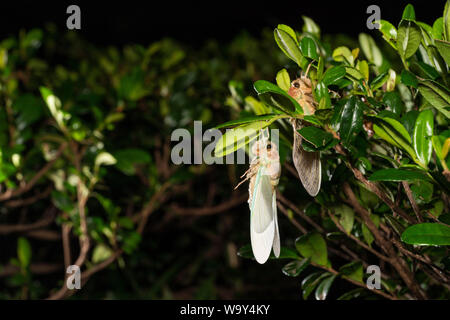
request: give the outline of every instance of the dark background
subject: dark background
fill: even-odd
[[[369,16],[366,12],[368,5],[375,4],[381,7],[381,19],[397,23],[401,18],[401,9],[411,2],[415,8],[417,18],[428,23],[427,18],[441,16],[445,1],[441,0],[413,1],[381,1],[377,0],[339,1],[300,0],[282,1],[246,1],[242,0],[178,1],[167,0],[159,1],[143,1],[133,0],[110,2],[112,1],[65,1],[1,1],[0,38],[15,33],[22,28],[42,27],[47,22],[51,21],[61,28],[65,28],[67,19],[66,8],[71,4],[80,5],[82,26],[80,32],[89,40],[98,44],[123,44],[133,42],[145,44],[168,36],[197,46],[212,37],[226,42],[231,39],[239,32],[244,29],[255,35],[259,35],[263,27],[273,28],[280,22],[294,27],[302,25],[301,15],[312,16],[325,33],[345,33],[354,37],[366,28],[366,21]]]

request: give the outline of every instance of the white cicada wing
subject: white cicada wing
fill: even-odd
[[[273,249],[274,255],[278,258],[280,254],[280,237],[278,224],[277,211],[276,197],[276,193],[274,190],[272,200],[272,209],[274,217],[274,225],[275,233],[274,231]]]
[[[275,227],[273,207],[273,195],[274,191],[271,185],[270,177],[265,172],[265,167],[261,166],[258,170],[250,205],[251,212],[250,227],[252,250],[257,262],[261,264],[266,262],[270,255],[274,241],[275,233]]]

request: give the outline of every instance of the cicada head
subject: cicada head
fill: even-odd
[[[259,139],[253,144],[252,149],[252,154],[257,157],[265,158],[269,160],[275,161],[275,160],[279,159],[279,157],[278,148],[276,144],[271,142],[272,141],[266,141],[262,139]]]
[[[289,95],[293,98],[301,105],[304,110],[305,115],[309,115],[314,114],[315,110],[315,105],[317,104],[313,96],[312,89],[312,82],[307,76],[303,75],[301,77],[293,81],[292,82],[288,92]]]

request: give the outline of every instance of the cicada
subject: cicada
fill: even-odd
[[[276,257],[279,257],[280,251],[280,239],[277,216],[276,189],[280,178],[281,170],[278,147],[268,139],[268,132],[266,129],[260,136],[262,137],[253,144],[251,152],[254,156],[251,162],[249,170],[241,177],[246,177],[237,187],[246,180],[250,180],[249,187],[249,197],[248,201],[250,209],[250,225],[251,245],[254,256],[257,262],[261,264],[265,263],[269,257],[272,249]]]
[[[301,144],[302,138],[297,130],[301,129],[305,124],[299,119],[291,119],[294,134],[293,151],[292,158],[296,169],[303,186],[311,196],[316,196],[320,190],[321,182],[321,171],[320,152],[308,152],[304,150]],[[305,116],[314,114],[317,106],[317,103],[313,97],[311,80],[308,78],[307,73],[299,78],[293,81],[288,92],[290,96],[294,98],[303,108]]]

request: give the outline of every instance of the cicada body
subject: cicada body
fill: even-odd
[[[251,241],[252,251],[257,262],[261,264],[265,263],[269,257],[272,250],[277,258],[280,253],[280,239],[277,216],[276,189],[280,177],[281,171],[278,149],[276,145],[264,138],[256,141],[252,148],[252,154],[255,156],[252,161],[249,169],[245,174],[245,180],[250,180],[249,187],[250,227]]]

